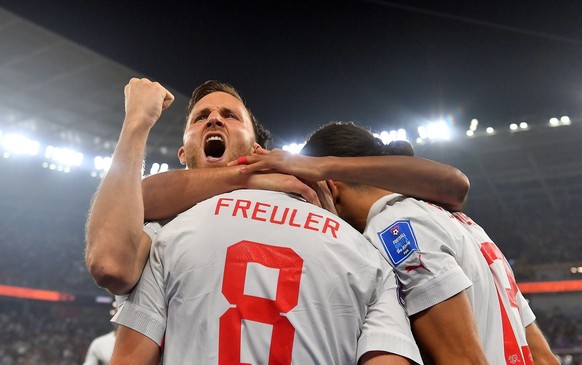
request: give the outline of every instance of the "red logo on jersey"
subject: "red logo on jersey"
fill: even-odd
[[[422,268],[430,272],[430,270],[422,263],[421,259],[421,255],[420,254],[418,255],[419,263],[418,265],[406,265],[405,268],[407,272],[413,271],[418,269]]]

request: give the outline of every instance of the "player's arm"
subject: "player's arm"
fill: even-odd
[[[163,109],[167,108],[173,100],[173,96],[159,84],[145,79],[132,79],[125,88],[125,104],[126,114],[118,142],[113,155],[110,169],[102,181],[94,197],[86,226],[86,264],[92,276],[99,286],[106,288],[117,295],[128,292],[136,283],[146,262],[151,242],[148,235],[143,232],[144,211],[141,187],[141,172],[147,138],[151,129],[160,116]]]
[[[556,357],[552,352],[549,345],[544,336],[542,332],[537,325],[536,322],[532,322],[531,324],[526,327],[526,339],[532,355],[533,359],[535,365],[559,365],[560,363]]]
[[[398,355],[393,354],[380,351],[372,351],[368,352],[362,356],[359,362],[360,365],[409,365],[412,363],[407,359]]]
[[[410,317],[413,332],[419,348],[432,359],[435,364],[452,365],[488,364],[485,353],[481,346],[469,299],[466,293],[464,291],[434,306],[415,314]]]
[[[160,349],[156,343],[146,336],[134,330],[119,324],[116,335],[116,341],[110,363],[110,365],[142,364],[147,365],[158,365],[160,358]]]
[[[157,220],[171,218],[198,203],[213,196],[238,189],[247,188],[279,191],[298,194],[313,204],[320,206],[317,194],[313,189],[292,175],[276,173],[261,173],[243,174],[239,173],[240,167],[212,168],[202,168],[187,170],[177,170],[161,173],[147,177],[142,182],[145,220]]]
[[[294,175],[308,181],[331,180],[338,180],[368,185],[437,203],[450,210],[461,210],[466,200],[470,185],[467,177],[459,170],[453,167],[427,159],[409,156],[332,157],[315,157],[293,154],[277,149],[268,152],[259,148],[259,154],[251,156],[246,156],[247,167],[240,170],[244,173],[264,170],[273,170]]]

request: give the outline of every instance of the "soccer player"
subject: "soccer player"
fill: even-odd
[[[446,364],[558,364],[535,322],[535,317],[516,285],[512,271],[501,252],[484,230],[466,215],[459,212],[452,213],[436,205],[381,189],[348,181],[333,180],[329,181],[338,214],[360,231],[378,248],[393,267],[402,286],[406,310],[411,320],[413,332],[427,363]],[[248,157],[245,162],[252,163],[244,171],[249,172],[261,169],[275,169],[305,178],[300,172],[313,169],[337,157],[306,157],[311,156],[377,156],[395,153],[365,130],[351,123],[331,123],[315,132],[307,142],[302,153],[308,156],[292,156],[280,150],[267,155]]]
[[[88,349],[83,365],[108,365],[110,361],[112,355],[115,342],[115,329],[113,331],[95,338],[91,343]]]
[[[112,169],[104,179],[95,198],[87,227],[88,247],[104,247],[103,242],[144,247],[153,242],[150,258],[137,285],[113,320],[119,324],[116,344],[111,364],[139,363],[157,365],[164,342],[164,365],[196,360],[201,363],[318,363],[407,364],[421,361],[403,310],[398,301],[393,274],[379,254],[362,236],[334,215],[302,200],[282,193],[247,190],[214,197],[196,205],[164,226],[152,222],[142,229],[143,211],[140,183],[141,163],[148,133],[172,98],[161,85],[145,80],[132,79],[126,88],[126,116],[113,158]],[[189,168],[220,166],[257,148],[256,135],[249,113],[238,95],[222,84],[220,92],[205,84],[195,91],[179,157]],[[94,250],[88,253],[90,263]]]
[[[293,175],[270,172],[240,174],[241,166],[226,167],[226,162],[235,157],[230,153],[226,153],[221,142],[216,140],[207,145],[208,153],[223,154],[207,164],[211,167],[170,171],[145,178],[141,183],[133,176],[129,180],[125,170],[133,171],[135,164],[142,165],[144,151],[139,143],[134,146],[138,149],[132,152],[140,156],[139,160],[115,159],[97,194],[101,199],[92,207],[91,212],[102,212],[96,217],[109,217],[106,232],[114,232],[120,228],[119,235],[126,235],[125,228],[118,224],[126,215],[135,215],[148,221],[172,218],[197,203],[218,194],[244,188],[263,189],[295,193],[316,204],[320,204],[316,192]],[[370,156],[337,159],[313,168],[302,169],[299,173],[311,181],[330,179],[348,180],[395,191],[421,199],[435,202],[451,210],[461,210],[469,189],[469,182],[466,176],[456,168],[425,159],[405,156]],[[118,244],[115,240],[99,239],[87,239],[86,262],[89,271],[97,284],[115,294],[124,294],[130,291],[139,278],[149,253],[149,241],[130,236],[119,241],[128,243]],[[269,138],[249,110],[250,118],[257,137],[255,152],[265,153]],[[173,96],[165,90],[166,100],[159,110],[153,112],[156,117],[173,101]],[[109,204],[131,196],[123,207],[110,212]],[[98,221],[93,213],[89,215],[87,230],[91,229],[93,223]],[[150,125],[141,132],[141,140],[147,138]],[[192,109],[195,99],[191,99],[188,114]],[[136,199],[143,189],[143,201]],[[115,185],[115,190],[108,189],[108,185]],[[235,90],[230,87],[229,92],[236,94]]]

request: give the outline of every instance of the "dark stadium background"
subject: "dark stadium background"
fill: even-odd
[[[76,149],[87,157],[112,153],[123,118],[123,87],[131,76],[149,77],[170,88],[178,98],[152,131],[146,163],[164,162],[175,168],[184,112],[192,87],[211,77],[235,84],[259,119],[274,132],[276,147],[302,140],[316,126],[329,120],[354,120],[378,131],[403,127],[409,132],[418,155],[450,164],[462,170],[472,182],[466,212],[487,230],[509,259],[519,283],[581,281],[582,263],[582,148],[580,142],[582,135],[582,3],[568,0],[520,2],[434,1],[238,2],[133,4],[109,1],[82,2],[0,1],[0,133],[22,133],[41,142]],[[0,160],[0,364],[79,364],[91,339],[109,330],[110,296],[92,283],[83,264],[83,229],[89,202],[99,182],[86,164],[66,173],[42,167],[40,157],[11,156]],[[545,287],[536,284],[527,295],[554,350],[577,361],[582,353],[582,295],[580,291],[557,291],[555,282],[546,293],[534,293]],[[450,141],[415,143],[414,130],[419,124],[444,118],[455,132]],[[12,286],[68,293],[75,300],[50,301],[19,298]],[[571,126],[548,127],[549,118],[570,116]],[[480,124],[473,137],[464,135],[474,117]],[[509,131],[510,123],[528,122],[527,130]],[[495,128],[492,134],[485,133],[485,127]]]

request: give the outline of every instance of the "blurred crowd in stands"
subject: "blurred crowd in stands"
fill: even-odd
[[[17,364],[36,365],[79,365],[83,363],[87,349],[92,340],[99,335],[105,334],[113,329],[109,321],[109,311],[111,307],[107,305],[95,306],[83,306],[67,303],[44,302],[21,299],[0,299],[0,365],[13,365]]]

